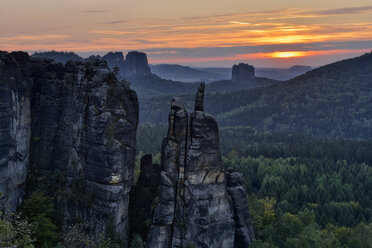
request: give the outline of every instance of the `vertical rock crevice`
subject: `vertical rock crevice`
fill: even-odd
[[[69,62],[64,65],[41,59],[31,59],[27,53],[14,53],[0,52],[0,125],[0,190],[3,194],[0,204],[13,210],[17,208],[22,201],[27,174],[27,191],[40,190],[54,196],[57,212],[64,224],[80,221],[87,223],[91,231],[96,237],[111,225],[120,238],[127,241],[129,232],[129,193],[132,186],[136,144],[136,131],[138,123],[138,100],[135,92],[128,88],[127,84],[117,80],[114,73],[110,71],[104,60],[87,60],[80,62]]]
[[[222,166],[217,123],[212,116],[204,112],[203,102],[205,85],[201,84],[196,95],[194,112],[189,116],[181,102],[177,99],[172,100],[169,118],[169,126],[168,135],[162,145],[162,168],[159,192],[159,203],[154,212],[153,222],[148,239],[148,246],[156,248],[179,247],[246,247],[241,245],[249,245],[254,238],[253,230],[250,224],[247,199],[242,184],[234,185],[235,174],[230,175],[226,178]]]

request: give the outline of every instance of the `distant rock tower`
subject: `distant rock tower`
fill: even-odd
[[[124,63],[124,76],[141,75],[147,75],[151,74],[151,71],[149,66],[148,65],[147,55],[146,54],[142,52],[132,51],[127,54]]]
[[[252,66],[248,64],[242,63],[237,64],[239,65],[234,65],[232,69],[232,81],[244,81],[249,80],[255,77],[255,68]]]

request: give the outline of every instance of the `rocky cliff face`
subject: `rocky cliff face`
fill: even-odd
[[[149,247],[248,247],[254,237],[253,231],[250,224],[248,206],[240,175],[231,171],[227,176],[223,173],[218,134],[218,126],[214,118],[203,111],[204,84],[202,84],[197,92],[194,112],[189,116],[185,108],[178,99],[173,99],[169,116],[169,128],[167,138],[163,141],[162,154],[162,170],[160,178],[159,195],[159,202],[154,212],[153,221],[148,240]]]
[[[31,64],[26,54],[22,53],[15,53],[9,54],[5,52],[0,52],[0,76],[1,80],[0,85],[0,191],[2,195],[0,199],[0,206],[4,206],[14,211],[22,203],[24,192],[24,186],[27,174],[27,168],[29,161],[29,149],[31,137],[31,102],[32,80],[29,76],[31,69]]]
[[[232,69],[232,81],[246,81],[251,79],[255,77],[255,69],[253,66],[243,63],[239,63],[238,65],[234,65]]]
[[[128,220],[129,194],[133,179],[136,128],[138,124],[138,106],[136,94],[123,83],[119,82],[103,60],[94,60],[74,63],[70,62],[65,65],[52,63],[44,60],[31,60],[26,53],[2,53],[0,62],[1,84],[0,92],[1,98],[0,109],[1,137],[0,150],[1,190],[4,194],[1,204],[8,204],[13,210],[21,202],[27,169],[30,173],[28,182],[30,189],[49,191],[56,196],[58,212],[62,215],[65,222],[80,220],[89,223],[92,232],[98,235],[108,224],[112,225],[121,238],[126,240],[128,236]]]

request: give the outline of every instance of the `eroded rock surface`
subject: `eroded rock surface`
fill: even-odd
[[[27,174],[27,168],[29,161],[29,149],[31,137],[31,101],[32,81],[29,76],[31,69],[31,63],[28,59],[28,55],[23,53],[12,53],[0,52],[0,146],[0,191],[2,196],[0,198],[0,207],[6,207],[13,211],[21,204],[24,194],[24,186]]]
[[[162,155],[162,169],[159,190],[159,202],[154,212],[153,222],[148,239],[148,247],[156,248],[179,247],[244,247],[249,244],[254,237],[253,231],[249,221],[249,214],[246,196],[241,184],[235,182],[235,174],[229,175],[230,180],[226,180],[222,166],[217,123],[213,117],[203,111],[204,85],[202,83],[197,92],[194,112],[189,116],[185,108],[176,97],[172,100],[169,118],[169,128],[167,138],[163,140]]]
[[[0,203],[14,209],[22,202],[23,190],[27,171],[29,171],[28,190],[38,189],[56,195],[58,213],[62,215],[64,224],[78,220],[86,222],[96,237],[110,224],[123,240],[127,240],[129,229],[129,192],[132,185],[136,143],[135,139],[138,122],[138,103],[136,93],[127,87],[125,83],[119,82],[103,60],[92,60],[81,62],[69,62],[65,65],[53,63],[47,60],[32,59],[25,53],[14,53],[10,54],[3,52],[0,56],[0,96],[0,176],[0,185],[3,196]]]

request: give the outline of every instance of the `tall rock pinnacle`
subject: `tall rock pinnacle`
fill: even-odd
[[[213,117],[203,111],[204,83],[199,86],[196,96],[194,112],[189,115],[181,102],[176,98],[172,100],[169,118],[169,125],[168,136],[163,140],[162,155],[162,169],[159,190],[159,202],[154,212],[153,221],[148,240],[148,246],[153,248],[188,247],[248,247],[254,237],[253,231],[250,224],[248,206],[241,180],[236,180],[242,176],[238,173],[230,171],[227,178],[222,168],[222,164],[217,123]]]
[[[124,76],[141,75],[147,75],[151,74],[151,71],[148,65],[147,55],[146,54],[142,52],[132,51],[127,54],[124,63]]]

